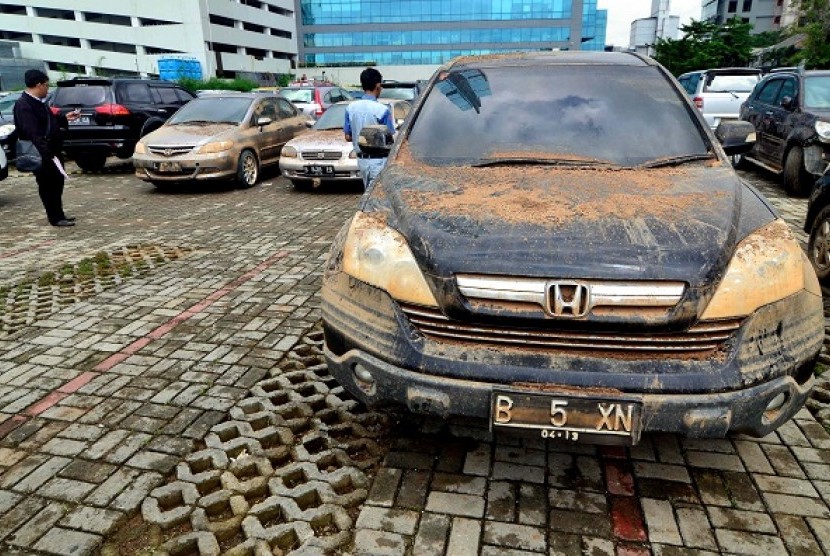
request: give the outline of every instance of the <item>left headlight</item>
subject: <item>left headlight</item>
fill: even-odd
[[[830,142],[830,122],[822,121],[817,121],[815,124],[815,130],[819,137],[823,141]]]
[[[233,141],[220,141],[218,142],[213,142],[207,143],[198,148],[196,152],[200,154],[206,154],[222,152],[229,150],[233,147]]]
[[[748,316],[759,308],[804,290],[820,297],[821,291],[816,275],[809,261],[792,234],[788,225],[783,220],[778,219],[750,234],[739,243],[724,276],[700,319],[707,320]]]
[[[0,139],[4,139],[13,133],[16,127],[12,124],[6,124],[4,125],[0,125]]]
[[[141,142],[137,142],[134,150],[135,154],[146,154],[147,150],[146,145]]]
[[[387,226],[384,217],[379,213],[369,213],[359,212],[353,219],[343,249],[343,271],[355,278],[384,290],[397,300],[430,307],[438,307],[437,301],[429,288],[405,239],[400,233]]]

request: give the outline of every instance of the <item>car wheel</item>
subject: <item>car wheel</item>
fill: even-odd
[[[784,165],[784,187],[789,195],[801,197],[808,195],[811,191],[815,178],[804,168],[803,151],[801,147],[795,146],[788,153]]]
[[[830,207],[825,207],[819,213],[813,223],[808,243],[807,253],[819,279],[824,285],[830,285]]]
[[[741,169],[746,167],[746,162],[743,154],[736,154],[730,156],[731,165],[735,169]]]
[[[89,155],[79,155],[74,158],[76,164],[85,172],[96,172],[102,170],[106,163],[106,154],[91,154]]]
[[[312,186],[312,182],[305,180],[290,180],[294,188],[299,191],[309,191],[313,188]]]
[[[259,164],[255,155],[251,150],[245,149],[240,155],[237,166],[237,181],[241,187],[251,187],[255,185],[259,177]]]

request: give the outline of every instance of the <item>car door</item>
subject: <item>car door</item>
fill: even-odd
[[[773,113],[770,117],[768,138],[769,146],[769,156],[776,161],[777,165],[783,167],[787,139],[793,127],[793,105],[784,106],[784,98],[792,101],[797,99],[798,84],[795,77],[786,77],[781,80],[782,84],[779,90],[775,102],[768,109]]]
[[[763,84],[757,95],[753,97],[747,112],[746,119],[752,123],[756,130],[756,145],[753,152],[762,159],[774,163],[775,137],[771,133],[774,113],[773,108],[784,80],[780,78],[772,78]]]
[[[156,86],[151,88],[158,96],[156,107],[158,113],[162,119],[166,120],[176,112],[181,105],[179,98],[173,88],[168,86]]]
[[[269,164],[277,161],[283,144],[287,141],[284,137],[283,126],[278,114],[276,100],[272,97],[268,97],[260,100],[254,109],[251,125],[257,130],[254,137],[262,164]],[[271,119],[270,123],[261,126],[257,124],[258,119],[262,117]]]
[[[167,119],[164,112],[158,107],[148,84],[138,81],[134,82],[121,83],[117,93],[119,100],[119,104],[123,105],[129,112],[131,135],[137,140],[144,127],[145,122],[153,118]],[[121,122],[113,122],[117,124]]]
[[[290,102],[282,98],[276,98],[278,112],[283,129],[286,143],[287,142],[308,130],[306,117]]]

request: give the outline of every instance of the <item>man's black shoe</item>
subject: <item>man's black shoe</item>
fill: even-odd
[[[66,216],[65,215],[64,220],[71,222],[75,222],[76,221],[76,217],[74,216]]]
[[[75,222],[67,219],[63,219],[53,223],[52,222],[52,226],[60,227],[64,227],[75,226]]]

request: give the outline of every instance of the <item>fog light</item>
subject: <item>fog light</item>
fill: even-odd
[[[772,399],[768,404],[765,411],[775,411],[780,409],[784,404],[787,398],[786,392],[781,392]]]
[[[357,379],[363,382],[370,383],[368,384],[374,383],[374,378],[370,372],[366,368],[359,364],[355,364],[353,370],[354,373]]]

